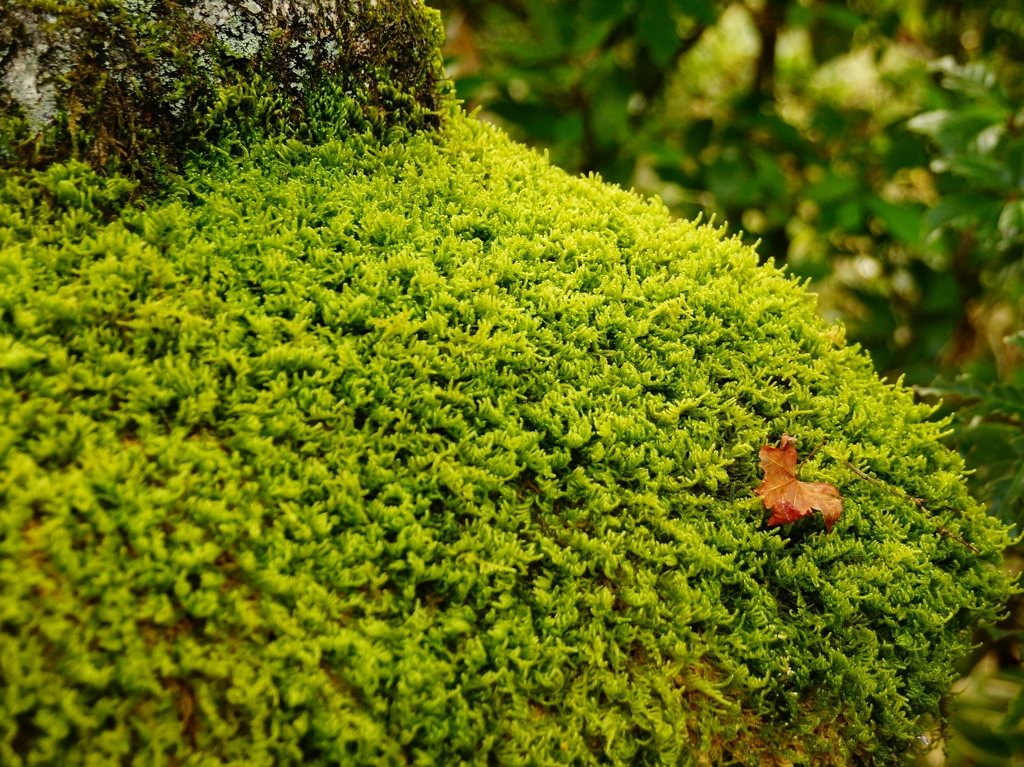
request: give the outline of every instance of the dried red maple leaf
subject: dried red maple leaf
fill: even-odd
[[[842,510],[841,496],[833,485],[825,483],[803,482],[796,478],[797,451],[793,446],[796,440],[788,434],[783,434],[780,443],[780,447],[763,446],[759,453],[760,467],[764,472],[764,480],[754,492],[763,499],[765,508],[773,512],[767,524],[771,526],[792,522],[812,514],[814,509],[822,512],[827,533],[840,517]]]

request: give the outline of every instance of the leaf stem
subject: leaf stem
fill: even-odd
[[[925,499],[912,496],[881,481],[869,475],[844,458],[843,463],[860,478],[883,489],[896,496],[913,503],[927,516],[932,517],[931,513],[925,505]],[[979,549],[939,524],[937,528],[939,533],[948,537],[976,553],[980,553]]]
[[[827,440],[823,438],[821,442],[802,460],[800,461],[795,470],[795,476],[799,476],[800,472],[802,468],[825,443]]]

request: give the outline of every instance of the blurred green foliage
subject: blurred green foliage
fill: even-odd
[[[946,399],[939,416],[953,415],[951,438],[969,463],[973,492],[998,516],[1024,532],[1024,64],[1024,3],[1019,0],[849,0],[433,0],[446,15],[446,67],[467,107],[541,150],[570,172],[592,173],[663,200],[678,217],[715,216],[760,245],[759,252],[809,281],[824,316],[844,322],[848,336],[868,349],[879,372],[921,386],[921,396]],[[963,662],[960,705],[942,749],[923,754],[921,764],[1004,765],[1024,763],[1024,697],[1020,656],[1024,603],[1012,602],[1005,621],[979,635],[979,649]],[[1024,545],[1009,551],[1010,566],[1024,570]]]
[[[989,512],[1024,532],[1024,373],[1018,363],[1024,344],[1019,312],[1024,292],[1024,213],[1021,196],[1024,180],[1024,105],[1005,88],[993,68],[979,61],[959,65],[953,57],[942,57],[928,67],[939,74],[946,97],[942,108],[920,113],[908,121],[907,127],[931,138],[933,153],[929,168],[936,174],[938,195],[923,219],[928,242],[939,243],[939,252],[954,252],[954,264],[973,279],[973,311],[995,330],[1007,326],[1017,330],[991,345],[1003,353],[996,370],[977,359],[968,360],[963,373],[952,381],[942,377],[918,391],[924,396],[943,397],[956,407],[953,440],[974,472],[970,480],[974,495],[987,503]],[[1003,765],[1024,754],[1024,672],[1020,664],[1020,641],[1024,627],[1024,606],[1018,598],[1010,603],[1008,618],[982,638],[980,661],[964,681],[961,705],[953,721],[958,736],[952,764]],[[1010,560],[1019,570],[1024,549],[1020,543],[1010,553]],[[984,664],[995,659],[993,669]]]

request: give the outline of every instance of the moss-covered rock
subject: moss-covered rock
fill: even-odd
[[[0,4],[0,167],[42,167],[52,162],[77,158],[102,171],[118,170],[152,182],[179,166],[186,151],[233,138],[242,142],[254,140],[260,133],[316,138],[310,131],[342,132],[350,128],[436,125],[439,83],[443,77],[437,48],[441,38],[439,15],[412,0],[8,0]]]
[[[974,620],[992,615],[1008,584],[998,566],[1005,535],[965,494],[960,464],[907,390],[879,382],[865,357],[819,319],[801,287],[714,229],[670,220],[666,209],[591,179],[571,178],[496,132],[454,115],[442,130],[390,145],[368,135],[318,145],[274,140],[188,176],[163,201],[121,208],[130,184],[72,163],[8,181],[0,196],[0,758],[4,764],[677,764],[893,764],[937,714]],[[802,453],[824,440],[802,477],[836,483],[845,498],[845,514],[829,536],[818,517],[771,530],[758,497],[757,450],[786,432],[797,436]],[[906,493],[934,500],[933,516],[853,474],[841,460],[849,459]],[[938,532],[939,524],[975,545],[980,555]]]
[[[998,556],[1006,533],[966,496],[959,463],[907,390],[879,382],[865,357],[820,320],[800,286],[715,229],[670,220],[665,208],[591,179],[573,178],[451,108],[438,132],[406,130],[437,124],[436,19],[410,0],[308,3],[13,0],[0,10],[0,400],[0,763],[13,765],[644,764],[893,764],[938,717],[974,621],[992,618],[1009,587]],[[829,536],[818,517],[770,530],[758,497],[757,450],[788,431],[804,453],[824,441],[801,476],[837,485],[845,512]],[[930,512],[856,476],[847,459],[903,492],[930,500]]]

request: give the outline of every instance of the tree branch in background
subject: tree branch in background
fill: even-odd
[[[763,98],[774,101],[775,83],[775,66],[776,52],[779,30],[784,20],[785,3],[778,0],[768,0],[762,10],[756,14],[755,20],[761,39],[761,49],[757,60],[755,82],[756,86]]]
[[[707,27],[703,24],[697,24],[690,36],[684,39],[681,45],[676,51],[667,65],[659,70],[657,76],[651,80],[647,87],[641,90],[644,96],[649,102],[661,94],[667,84],[669,75],[675,72],[678,68],[680,60],[700,42]]]

